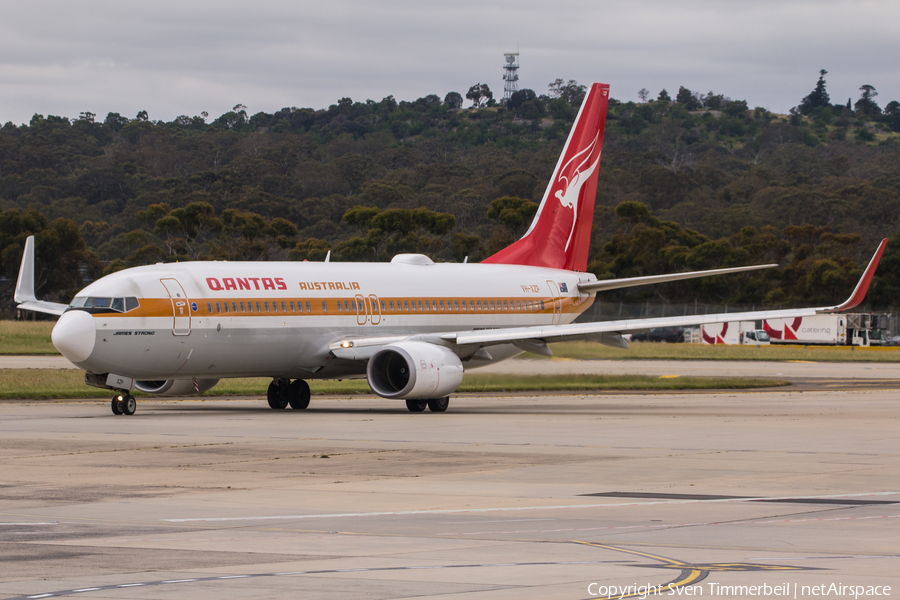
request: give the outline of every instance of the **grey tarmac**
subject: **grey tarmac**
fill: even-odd
[[[589,360],[516,358],[480,368],[472,372],[485,373],[530,375],[602,374],[673,375],[707,377],[759,377],[770,378],[779,377],[804,379],[815,378],[876,379],[900,379],[900,363],[879,363],[851,362],[847,363],[825,362],[814,363],[809,362],[676,360]],[[78,369],[62,356],[0,356],[0,369]]]
[[[715,598],[713,585],[863,585],[900,587],[900,433],[896,390],[793,392],[788,388],[748,393],[605,395],[578,394],[457,397],[447,413],[409,413],[402,402],[379,399],[314,399],[307,411],[272,411],[262,400],[190,399],[171,401],[142,400],[134,417],[112,416],[105,401],[0,402],[0,598],[76,596],[80,598],[426,598],[591,598],[603,587],[674,585]]]

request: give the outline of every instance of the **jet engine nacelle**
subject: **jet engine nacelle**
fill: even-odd
[[[375,393],[385,398],[412,399],[426,399],[441,398],[448,395],[457,389],[462,382],[464,371],[461,361],[457,355],[447,348],[425,342],[401,342],[380,348],[368,361],[367,370],[368,383]]]
[[[189,379],[181,380],[135,380],[134,387],[143,392],[151,394],[173,396],[179,396],[190,395],[207,391],[212,388],[218,383],[219,379],[203,379],[197,380],[198,389],[194,388],[193,380]]]

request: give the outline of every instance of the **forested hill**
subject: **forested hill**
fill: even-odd
[[[430,95],[412,102],[342,100],[325,110],[286,108],[274,113],[250,113],[242,104],[218,118],[180,116],[172,122],[152,121],[144,111],[132,119],[112,112],[102,120],[87,112],[74,119],[36,114],[28,125],[0,127],[0,300],[7,313],[26,235],[37,235],[39,295],[66,301],[89,279],[129,266],[176,260],[322,260],[329,249],[335,261],[388,260],[397,252],[424,252],[439,261],[479,260],[517,238],[532,218],[584,94],[584,85],[556,80],[545,96],[523,89],[502,107],[488,97],[487,86],[472,86],[464,109],[461,94]],[[612,299],[719,302],[782,305],[834,302],[848,293],[880,238],[896,235],[877,277],[871,300],[878,308],[896,304],[900,286],[900,105],[894,100],[881,109],[872,86],[864,86],[856,103],[830,104],[823,75],[791,115],[778,115],[717,94],[696,94],[687,89],[638,102],[610,102],[597,199],[590,270],[603,279],[774,261],[783,266],[763,273],[626,290],[604,296]]]

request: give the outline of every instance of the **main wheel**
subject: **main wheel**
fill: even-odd
[[[288,406],[288,386],[286,380],[279,380],[279,384],[274,381],[269,384],[267,392],[267,398],[269,406],[273,409],[279,410],[284,409]]]
[[[136,410],[136,399],[131,395],[129,394],[124,396],[122,403],[122,410],[123,414],[129,416],[134,414]]]
[[[441,398],[434,399],[430,399],[426,402],[428,407],[431,412],[445,412],[449,405],[449,396]]]
[[[114,415],[122,415],[123,413],[122,406],[123,402],[123,398],[121,395],[117,395],[112,398],[111,404],[111,408]]]
[[[411,412],[423,412],[428,405],[428,403],[426,400],[416,399],[410,399],[406,400],[407,409]]]
[[[288,387],[288,401],[292,409],[299,410],[305,409],[309,406],[311,394],[309,386],[304,380],[298,379],[290,383]]]

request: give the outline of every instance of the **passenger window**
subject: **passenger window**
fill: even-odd
[[[471,301],[469,301],[470,310],[473,311],[475,310],[475,305],[474,301],[469,300]]]
[[[342,304],[339,300],[337,303],[337,308],[339,312],[341,312],[343,311]]]
[[[248,301],[247,304],[248,309],[248,313],[253,313],[253,302]]]
[[[281,309],[283,313],[288,311],[287,310],[286,304],[283,300],[281,303]]]
[[[310,302],[308,301],[306,301],[305,306],[306,306],[306,310],[307,312],[311,312]],[[324,303],[323,304],[324,306]]]
[[[244,302],[240,302],[241,312],[242,313],[246,312],[245,311],[245,306]]]
[[[224,313],[229,313],[229,306],[228,302],[224,302]]]
[[[236,302],[232,302],[231,304],[233,313],[237,313],[237,304]]]
[[[425,300],[424,307],[425,311],[429,311],[430,309],[430,301]]]
[[[327,306],[326,301],[322,301],[322,309],[323,313],[326,312],[327,312]]]
[[[394,304],[393,300],[390,300],[389,303],[390,310],[392,311],[396,310],[394,308]]]
[[[260,303],[258,302],[256,302],[256,308],[257,312],[261,312],[260,305]]]
[[[265,301],[264,304],[265,308],[265,312],[269,313],[269,305],[268,301]]]
[[[290,309],[292,313],[295,312],[296,312],[295,302],[294,301],[290,301]]]
[[[357,308],[355,300],[353,300],[350,302],[351,308],[354,312],[355,310],[356,312]]]
[[[207,303],[208,313],[211,314],[212,314],[212,303],[210,302]]]
[[[454,301],[454,307],[457,312],[460,310],[459,303],[458,301]]]
[[[382,300],[380,302],[382,312],[385,312],[386,308],[385,302],[386,301]]]
[[[423,307],[421,299],[419,302],[418,300],[418,310],[421,311],[423,310]]]
[[[346,301],[343,302],[343,303],[345,311],[348,311],[349,313],[349,303]]]
[[[221,313],[221,306],[219,302],[216,302],[216,313]]]
[[[440,307],[441,311],[445,311],[446,310],[445,308],[444,301],[442,300],[440,300]]]
[[[408,301],[404,301],[404,305],[405,311],[409,312],[409,303]]]
[[[516,301],[517,309],[518,310],[522,311],[522,306],[520,301]]]
[[[541,300],[540,303],[540,310],[543,311],[545,310],[544,300]]]
[[[482,310],[481,302],[479,299],[476,303],[477,307],[477,310],[480,311]]]

